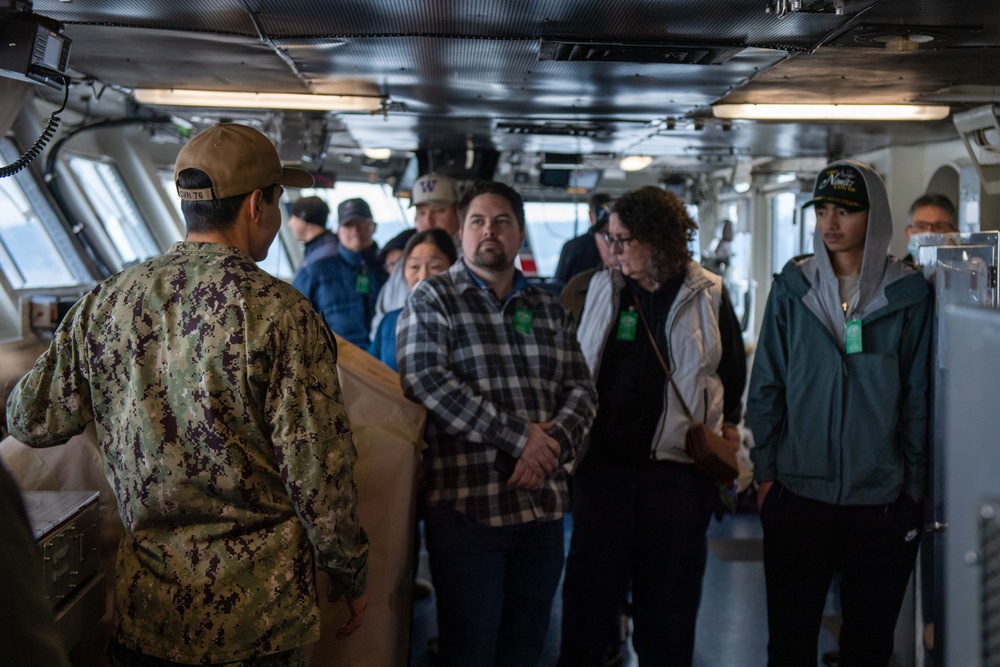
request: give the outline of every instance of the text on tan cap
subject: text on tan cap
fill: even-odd
[[[212,188],[194,189],[177,188],[178,195],[184,200],[199,201],[227,198],[249,193],[257,189],[278,184],[298,188],[311,187],[314,182],[313,176],[303,169],[282,167],[278,153],[269,139],[257,130],[243,125],[232,123],[219,123],[195,135],[180,151],[175,164],[174,181],[176,186],[178,175],[185,169],[193,168],[203,171],[212,182]]]

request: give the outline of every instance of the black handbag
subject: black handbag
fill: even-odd
[[[635,296],[635,306],[643,326],[649,337],[654,351],[666,375],[668,381],[673,388],[685,415],[692,423],[688,428],[685,438],[685,447],[688,454],[701,471],[719,483],[728,486],[739,476],[739,470],[736,458],[737,446],[720,434],[709,428],[706,424],[695,419],[674,381],[670,370],[661,354],[653,334],[646,320],[637,296]]]

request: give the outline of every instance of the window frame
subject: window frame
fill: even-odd
[[[102,239],[102,244],[114,253],[113,257],[119,270],[141,263],[164,252],[160,245],[156,234],[142,214],[136,198],[116,162],[112,159],[74,152],[68,152],[64,158],[65,166],[78,190],[80,203],[86,207]],[[96,207],[91,194],[73,165],[76,160],[103,166],[110,169],[123,193],[128,199],[127,204],[139,225],[133,225],[134,229],[129,229],[130,221],[122,219],[122,231],[131,247],[132,252],[138,255],[133,259],[126,260],[118,243],[106,224],[103,215]],[[136,248],[130,233],[134,234],[140,228],[145,238],[134,239],[142,248]],[[122,215],[129,212],[120,205],[117,205]],[[114,201],[114,193],[109,191],[109,193]],[[141,253],[135,251],[142,249]]]
[[[61,213],[41,185],[35,171],[29,167],[22,170],[10,177],[20,190],[37,219],[39,225],[72,278],[73,282],[59,285],[42,285],[32,284],[16,287],[5,273],[2,286],[15,301],[18,297],[42,294],[59,296],[80,294],[96,281],[95,272],[86,260],[82,249],[71,233]],[[22,154],[13,137],[0,137],[0,156],[6,163],[15,160]],[[3,252],[8,252],[4,246]]]

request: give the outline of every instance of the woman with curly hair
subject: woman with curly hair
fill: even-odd
[[[612,204],[607,241],[619,267],[597,273],[591,282],[578,335],[599,392],[599,410],[590,435],[590,445],[574,476],[573,531],[564,584],[561,665],[578,666],[601,665],[609,634],[631,581],[634,630],[633,643],[641,665],[690,665],[693,657],[695,625],[706,558],[706,532],[718,492],[717,483],[697,469],[685,450],[685,434],[690,424],[663,367],[669,365],[673,380],[696,419],[725,434],[737,446],[746,368],[740,327],[720,278],[694,262],[688,246],[697,227],[679,197],[651,185],[626,193]]]

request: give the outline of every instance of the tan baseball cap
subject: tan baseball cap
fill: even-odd
[[[278,153],[269,139],[257,130],[243,125],[231,123],[219,123],[195,135],[180,151],[175,164],[174,181],[176,187],[178,175],[185,169],[193,168],[201,170],[211,179],[212,187],[200,189],[183,189],[177,186],[178,195],[184,200],[201,201],[232,197],[277,184],[298,188],[311,187],[315,181],[310,173],[302,169],[282,167]]]
[[[411,200],[410,207],[428,203],[447,205],[456,203],[459,199],[457,184],[453,178],[435,173],[430,173],[416,179],[411,190]]]

